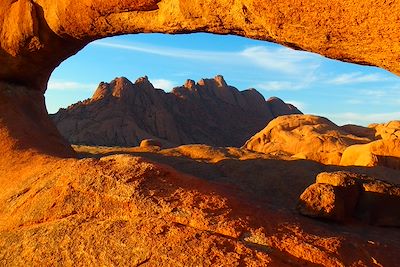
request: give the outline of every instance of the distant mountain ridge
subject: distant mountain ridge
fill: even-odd
[[[74,104],[65,109],[61,109],[51,117],[62,135],[72,143],[77,144],[112,146],[136,146],[144,139],[158,139],[167,146],[198,143],[216,146],[241,146],[253,135],[265,127],[268,122],[280,115],[302,114],[297,108],[284,102],[278,98],[271,98],[266,101],[262,95],[255,89],[240,91],[234,87],[227,84],[222,76],[219,75],[212,79],[202,79],[196,83],[192,80],[187,80],[183,86],[175,87],[170,93],[154,88],[147,77],[141,77],[134,83],[123,77],[117,78],[109,83],[100,83],[92,98]]]

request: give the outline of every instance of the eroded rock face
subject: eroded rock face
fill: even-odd
[[[360,228],[361,234],[342,235],[335,227],[329,229],[300,219],[290,212],[257,203],[232,193],[232,187],[211,184],[164,167],[129,156],[117,156],[100,159],[60,160],[59,156],[74,156],[47,117],[42,94],[50,73],[61,61],[77,52],[92,40],[116,34],[146,32],[163,32],[176,33],[202,31],[225,34],[231,33],[265,40],[269,40],[343,60],[381,66],[399,74],[399,33],[398,12],[400,3],[393,1],[314,1],[302,0],[272,1],[254,0],[230,1],[190,0],[99,1],[0,0],[0,79],[2,83],[0,113],[1,154],[0,161],[0,265],[143,265],[209,265],[230,266],[241,265],[260,266],[311,265],[334,266],[371,265],[394,266],[398,263],[400,237],[398,232]],[[278,183],[271,191],[289,187]],[[282,173],[288,168],[283,165],[278,171]],[[379,192],[386,187],[376,186]]]
[[[46,83],[53,69],[65,59],[77,52],[90,42],[96,39],[117,34],[149,32],[178,33],[187,33],[199,31],[222,34],[235,34],[257,39],[271,41],[299,49],[315,52],[331,58],[358,63],[375,65],[390,70],[395,73],[400,73],[399,60],[400,50],[398,46],[400,35],[400,26],[397,15],[400,9],[400,3],[393,1],[384,1],[362,2],[355,0],[343,2],[338,0],[328,1],[289,0],[285,1],[243,0],[238,1],[222,0],[217,1],[203,0],[198,1],[182,0],[112,0],[104,2],[97,0],[74,1],[70,0],[41,1],[23,0],[0,0],[0,62],[8,68],[0,68],[0,80],[26,85],[31,89],[45,91]]]
[[[109,83],[101,83],[91,99],[73,105],[66,109],[62,109],[52,117],[62,135],[73,144],[117,146],[138,146],[143,139],[156,139],[164,143],[164,147],[195,143],[206,144],[216,146],[241,146],[254,134],[264,127],[267,122],[280,115],[301,113],[298,109],[275,97],[265,102],[264,97],[254,89],[241,91],[227,84],[222,76],[218,75],[213,79],[203,79],[196,83],[191,80],[186,81],[185,85],[173,89],[171,93],[166,93],[162,90],[154,88],[147,77],[139,78],[134,84],[125,78],[118,78]]]
[[[29,90],[21,86],[12,86],[0,82],[0,131],[1,155],[0,165],[4,168],[22,159],[28,160],[35,155],[46,155],[64,157],[70,157],[75,155],[68,143],[59,133],[53,123],[48,116],[44,104],[44,97],[40,92]]]
[[[64,60],[77,52],[91,41],[108,36],[127,33],[155,32],[174,33],[187,33],[199,31],[222,34],[235,34],[257,39],[272,41],[296,48],[319,53],[325,56],[351,62],[376,65],[396,73],[400,71],[398,61],[400,48],[395,44],[399,43],[400,24],[397,16],[400,3],[392,1],[376,1],[367,3],[356,1],[323,1],[289,0],[285,1],[241,0],[232,2],[227,0],[214,1],[206,0],[195,1],[183,0],[148,0],[144,1],[130,0],[111,0],[106,2],[95,0],[76,1],[66,0],[47,1],[43,0],[0,0],[0,81],[10,84],[21,85],[28,90],[45,91],[48,79],[52,71]]]
[[[400,169],[400,121],[392,121],[387,123],[370,125],[369,128],[374,131],[376,140],[370,143],[361,145],[355,145],[348,147],[344,152],[340,164],[346,166],[352,166],[350,165],[371,167],[378,166],[382,166],[396,169]]]
[[[348,133],[332,122],[325,118],[311,115],[289,115],[279,117],[273,120],[262,130],[247,141],[244,147],[250,150],[266,153],[284,153],[295,158],[314,160],[326,164],[339,164],[344,150],[351,145],[359,143],[369,143],[371,140],[365,137],[359,137]]]
[[[370,224],[384,226],[400,226],[400,216],[397,210],[398,205],[400,205],[400,187],[398,186],[363,175],[347,172],[339,172],[327,173],[325,172],[318,175],[316,179],[316,183],[308,187],[300,197],[298,207],[299,212],[304,215],[312,217],[328,219],[343,222],[356,219]]]
[[[216,148],[196,145],[181,147],[150,154],[148,150],[136,155],[113,155],[96,158],[39,160],[31,159],[28,164],[17,166],[1,172],[0,185],[0,264],[6,266],[45,265],[138,265],[144,262],[149,266],[190,265],[219,266],[372,266],[376,262],[384,266],[397,266],[399,250],[400,236],[399,230],[373,227],[364,224],[353,226],[325,224],[301,216],[293,209],[299,195],[321,169],[321,165],[314,162],[283,161],[261,158],[259,153],[252,153],[235,148]],[[106,155],[110,153],[109,149],[103,148]]]
[[[141,141],[140,146],[142,148],[154,148],[152,147],[160,148],[162,147],[162,143],[160,141],[153,139],[146,139]]]

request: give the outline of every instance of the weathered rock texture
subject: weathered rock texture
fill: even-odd
[[[269,166],[277,168],[276,173],[287,174],[284,184],[274,178],[273,186],[261,188],[254,180],[265,172],[263,178],[270,177],[264,161],[250,160],[235,177],[251,187],[236,187],[234,181],[220,173],[214,173],[221,183],[213,184],[132,156],[116,156],[99,159],[59,159],[73,154],[47,117],[42,94],[51,73],[63,60],[76,53],[92,40],[117,34],[147,32],[184,33],[200,31],[224,34],[235,34],[279,43],[346,61],[377,65],[399,74],[400,32],[399,13],[400,5],[399,1],[317,0],[240,0],[236,1],[190,0],[86,0],[82,1],[62,0],[0,0],[0,143],[0,266],[83,265],[144,265],[267,266],[303,265],[342,266],[397,266],[400,240],[398,231],[368,227],[338,229],[296,216],[288,206],[278,206],[254,200],[251,193],[274,196],[278,199],[283,190],[303,190],[307,180],[297,181],[291,177],[308,177],[303,167],[289,172],[287,162],[269,161]],[[243,177],[260,164],[263,168],[258,173]],[[230,161],[225,168],[233,170],[237,162]],[[323,166],[313,165],[313,172]]]
[[[165,147],[183,144],[198,143],[216,146],[241,146],[253,135],[260,130],[270,121],[277,116],[291,114],[301,114],[299,110],[277,98],[272,98],[266,101],[262,95],[254,89],[242,91],[226,84],[222,76],[217,76],[213,79],[203,79],[196,83],[192,80],[188,80],[183,86],[174,88],[171,93],[166,93],[162,90],[154,88],[147,78],[139,78],[134,84],[125,78],[118,78],[109,83],[101,83],[91,99],[73,105],[66,109],[62,109],[52,117],[62,135],[72,143],[77,144],[115,146],[138,146],[143,139],[158,139]]]
[[[353,219],[357,219],[370,224],[385,226],[400,226],[400,215],[397,210],[400,203],[400,187],[383,181],[377,180],[367,176],[346,172],[341,172],[327,173],[325,172],[318,175],[315,183],[308,187],[302,194],[299,201],[298,209],[301,214],[308,216],[333,220],[344,222]]]
[[[187,33],[199,31],[223,34],[235,34],[275,42],[292,47],[318,53],[331,58],[358,63],[375,65],[390,70],[395,73],[400,73],[399,61],[400,53],[400,25],[398,16],[400,5],[397,1],[375,1],[363,2],[355,0],[348,1],[296,0],[279,1],[251,0],[232,1],[228,0],[213,1],[209,0],[190,1],[186,0],[148,0],[144,1],[132,0],[112,0],[108,1],[90,0],[82,1],[60,0],[51,1],[41,0],[0,0],[0,63],[9,67],[0,69],[0,80],[27,85],[32,89],[44,91],[48,77],[54,68],[68,57],[74,54],[95,39],[118,34],[149,32],[178,33]]]
[[[283,153],[296,158],[313,160],[327,164],[339,164],[344,150],[351,145],[370,142],[371,140],[365,137],[359,137],[345,132],[342,128],[325,118],[309,115],[290,115],[279,117],[270,122],[266,127],[247,141],[244,147],[250,150],[266,153],[275,154],[282,154]]]
[[[32,157],[28,164],[14,166],[2,165],[7,167],[0,177],[0,266],[11,266],[76,265],[80,266],[95,265],[191,266],[195,265],[212,266],[323,266],[396,266],[400,249],[400,232],[396,229],[372,227],[368,225],[332,225],[301,217],[294,209],[299,195],[313,180],[316,174],[331,167],[312,162],[283,161],[237,148],[215,148],[202,145],[191,145],[151,153],[146,150],[135,155],[113,155],[107,157],[63,160],[39,157]],[[125,154],[140,148],[125,149]],[[394,177],[398,177],[398,172],[393,172]]]
[[[371,167],[376,166],[382,166],[391,168],[400,169],[400,121],[393,121],[385,124],[378,124],[370,125],[369,128],[374,131],[376,140],[370,143],[362,145],[355,145],[348,147],[344,152],[340,164],[346,166],[354,165],[359,166],[367,166]]]
[[[75,1],[63,0],[50,1],[42,0],[0,0],[0,81],[23,86],[28,90],[45,91],[47,82],[52,71],[64,60],[77,52],[93,40],[118,34],[148,32],[187,33],[200,31],[223,34],[235,34],[257,39],[272,41],[296,48],[319,53],[325,56],[351,62],[375,65],[399,74],[400,33],[397,13],[400,8],[400,3],[395,1],[375,1],[367,3],[353,0],[344,2],[339,0],[325,1],[288,0],[284,1],[243,0],[235,1],[222,0],[218,1],[202,0],[197,1],[179,0],[148,0],[144,1],[130,0],[111,0],[106,2],[95,0]]]
[[[6,162],[13,162],[25,158],[21,155],[26,155],[27,159],[34,154],[56,155],[62,157],[69,157],[74,155],[73,151],[66,140],[62,138],[54,124],[48,116],[44,103],[44,97],[42,93],[36,91],[28,90],[21,86],[14,86],[0,82],[0,138],[2,159]]]

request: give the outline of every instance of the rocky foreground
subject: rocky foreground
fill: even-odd
[[[20,153],[16,156],[1,158],[2,173],[0,185],[3,190],[0,195],[0,263],[5,266],[40,265],[73,265],[194,266],[396,266],[400,243],[399,224],[397,209],[399,202],[398,191],[394,185],[398,183],[400,170],[381,166],[372,167],[349,167],[324,164],[308,160],[301,160],[284,153],[260,153],[241,148],[218,148],[202,145],[190,145],[167,149],[162,149],[153,142],[144,142],[142,147],[130,148],[74,147],[81,159],[53,157],[26,151],[16,143],[4,143]],[[344,182],[335,177],[323,180],[314,178],[322,172],[333,173],[345,170]],[[374,181],[378,178],[381,182],[375,183],[358,181]]]
[[[15,230],[6,230],[8,243],[4,242],[4,246],[12,244],[12,248],[21,250],[44,243],[48,245],[37,247],[47,259],[62,263],[79,261],[83,264],[142,264],[150,266],[178,265],[229,266],[396,266],[400,242],[400,233],[397,228],[383,228],[378,226],[388,217],[380,217],[376,210],[365,209],[365,205],[355,209],[349,209],[340,217],[342,207],[335,194],[328,195],[329,190],[322,191],[326,197],[323,203],[311,202],[321,210],[314,209],[310,216],[320,218],[323,213],[327,222],[305,217],[299,214],[300,196],[313,189],[315,178],[319,173],[343,171],[352,179],[378,178],[387,184],[398,182],[399,171],[386,168],[344,167],[322,164],[312,161],[294,159],[290,157],[261,154],[238,148],[215,148],[203,145],[188,145],[169,149],[162,149],[152,146],[132,148],[110,148],[75,146],[75,150],[82,156],[81,160],[66,160],[52,165],[54,176],[49,172],[40,177],[44,182],[30,181],[10,198],[11,210]],[[16,262],[24,260],[42,262],[30,253],[10,258]],[[32,209],[16,210],[29,198]],[[397,216],[396,207],[391,205],[392,223]]]
[[[386,166],[364,167],[340,167],[307,160],[295,160],[289,155],[277,156],[239,150],[207,148],[175,149],[165,153],[148,150],[138,155],[131,151],[124,155],[102,157],[103,152],[93,153],[96,157],[78,159],[47,116],[43,95],[51,73],[59,64],[94,40],[119,34],[144,32],[187,33],[199,31],[222,34],[235,34],[252,38],[272,41],[344,61],[377,66],[399,73],[399,40],[398,13],[400,2],[392,1],[253,1],[158,0],[100,1],[54,1],[0,0],[0,166],[0,266],[85,266],[89,265],[178,266],[397,266],[400,252],[400,238],[398,229],[377,227],[372,224],[377,220],[347,219],[350,211],[360,214],[359,208],[344,207],[346,220],[338,224],[302,217],[295,209],[300,194],[307,206],[308,196],[321,192],[333,193],[319,204],[313,202],[304,210],[310,214],[308,207],[321,207],[320,211],[313,209],[314,214],[341,214],[335,199],[336,193],[357,190],[359,198],[372,187],[375,192],[366,196],[388,196],[396,201],[396,187],[386,183],[398,183],[397,159],[395,142],[384,138],[352,148],[357,152],[368,152],[366,156],[348,157],[356,162],[384,162]],[[354,182],[354,175],[329,179],[321,186],[315,175],[323,171],[331,172],[343,169],[381,179],[383,183]],[[316,182],[307,195],[303,190]]]

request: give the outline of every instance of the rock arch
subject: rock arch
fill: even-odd
[[[91,41],[104,37],[129,33],[140,33],[155,32],[175,34],[179,33],[202,32],[221,34],[232,34],[279,43],[293,48],[314,52],[335,59],[362,64],[373,65],[390,70],[395,74],[400,74],[400,31],[400,2],[383,0],[365,2],[356,0],[343,1],[339,0],[324,1],[320,0],[192,0],[84,0],[80,1],[66,0],[0,0],[0,76],[3,97],[10,106],[0,117],[17,116],[21,120],[30,119],[33,107],[37,114],[42,113],[42,131],[53,137],[57,135],[45,115],[43,96],[50,74],[62,61],[76,53]],[[23,122],[15,125],[22,125],[9,132],[6,118],[2,124],[4,134],[13,136],[21,141],[21,136],[15,137],[15,132],[24,131]],[[22,109],[16,114],[8,114],[10,109]],[[32,91],[35,96],[22,95],[24,91]],[[27,114],[26,118],[22,118],[21,114]],[[31,104],[30,110],[25,108]]]
[[[0,0],[0,262],[4,265],[94,264],[155,265],[182,263],[188,265],[225,265],[282,266],[291,265],[351,266],[357,264],[387,266],[396,266],[400,236],[397,230],[382,230],[360,227],[353,234],[338,226],[330,227],[302,219],[289,211],[290,207],[254,201],[254,188],[259,187],[263,195],[283,195],[291,199],[310,179],[319,166],[301,163],[305,170],[297,171],[298,162],[285,162],[283,166],[274,161],[264,167],[276,166],[285,177],[269,184],[256,178],[254,185],[247,180],[236,184],[210,183],[128,155],[119,155],[99,159],[59,159],[74,156],[70,147],[60,136],[47,115],[43,96],[48,78],[55,67],[95,39],[119,34],[145,32],[186,33],[200,31],[222,34],[235,34],[280,43],[291,47],[310,51],[341,60],[378,66],[399,74],[400,44],[399,1],[393,0],[361,1],[357,0],[68,0]],[[287,175],[285,170],[296,168],[296,176]],[[244,183],[249,183],[249,192],[238,189]],[[245,197],[248,192],[252,199]]]

